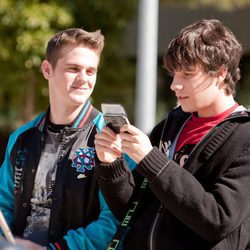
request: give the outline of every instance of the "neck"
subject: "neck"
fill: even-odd
[[[221,97],[217,103],[213,103],[213,105],[207,109],[205,110],[199,110],[198,112],[198,116],[201,117],[209,117],[218,115],[222,113],[233,106],[235,103],[235,101],[232,95],[228,96],[224,96],[226,95],[222,96]]]
[[[50,121],[55,124],[62,124],[60,125],[66,124],[64,125],[69,124],[73,122],[79,113],[83,106],[84,105],[68,107],[67,108],[61,107],[60,108],[52,105],[50,107]]]

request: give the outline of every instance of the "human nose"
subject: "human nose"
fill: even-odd
[[[170,87],[171,90],[175,92],[175,91],[182,90],[183,89],[183,85],[181,84],[179,80],[174,77]]]
[[[87,75],[86,70],[82,70],[78,73],[77,78],[77,80],[82,82],[86,82],[87,80]]]

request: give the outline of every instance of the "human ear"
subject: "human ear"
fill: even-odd
[[[50,63],[46,60],[44,60],[41,65],[41,69],[43,74],[46,80],[47,78],[47,81],[50,77],[51,73],[51,67]]]
[[[225,79],[227,74],[227,69],[224,65],[222,66],[221,66],[219,70],[217,71],[217,75],[216,73],[219,83],[224,82]]]

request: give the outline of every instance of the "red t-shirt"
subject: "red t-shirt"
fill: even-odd
[[[236,102],[232,107],[220,114],[215,116],[209,117],[199,117],[198,118],[197,113],[193,113],[191,117],[186,123],[179,136],[176,146],[175,150],[174,159],[176,162],[182,166],[195,146],[210,130],[212,128],[220,122],[227,117],[239,106]]]

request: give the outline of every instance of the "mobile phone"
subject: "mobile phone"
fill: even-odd
[[[102,106],[101,107],[106,125],[110,127],[116,134],[120,133],[120,128],[125,124],[129,124],[129,121],[126,114],[124,107],[120,104],[110,104],[104,103],[100,105]]]

